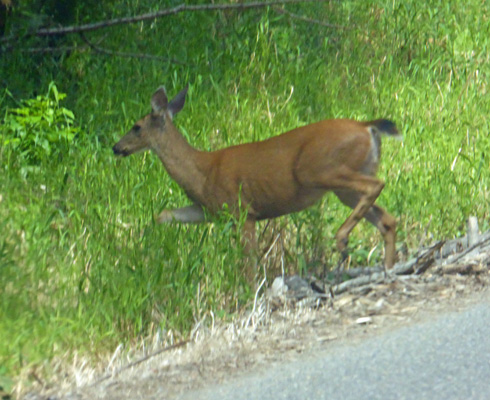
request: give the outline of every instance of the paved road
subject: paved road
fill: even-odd
[[[186,394],[182,399],[218,400],[222,399],[245,400],[316,399],[367,400],[374,399],[455,400],[490,399],[490,299],[485,302],[461,312],[442,315],[433,320],[385,333],[353,345],[344,345],[293,363],[281,365],[231,381],[226,384],[207,388],[200,391]]]

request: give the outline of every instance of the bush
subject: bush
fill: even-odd
[[[46,95],[40,95],[33,99],[21,101],[21,107],[11,109],[7,108],[1,128],[3,146],[11,149],[22,165],[36,165],[44,158],[59,154],[72,142],[79,129],[73,125],[75,118],[72,111],[60,106],[60,102],[67,96],[63,93],[59,93],[55,84],[51,81]],[[6,94],[11,96],[7,89]]]

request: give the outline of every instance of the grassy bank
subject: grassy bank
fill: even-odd
[[[46,93],[52,80],[67,97],[60,104],[74,112],[78,134],[67,146],[30,164],[12,147],[2,146],[0,157],[0,374],[9,386],[21,370],[41,365],[53,357],[68,356],[75,350],[86,355],[111,351],[120,343],[129,343],[159,331],[185,336],[191,326],[209,312],[224,317],[249,301],[251,291],[243,277],[243,258],[231,220],[223,215],[214,224],[194,226],[156,226],[152,215],[167,207],[179,207],[189,203],[181,189],[169,178],[153,154],[141,154],[125,159],[115,159],[110,147],[149,107],[149,97],[163,83],[171,96],[190,83],[186,106],[174,121],[194,147],[212,149],[268,137],[303,124],[334,117],[365,119],[384,117],[395,120],[404,137],[404,143],[385,141],[379,176],[387,182],[378,203],[398,218],[398,247],[414,248],[422,239],[459,236],[465,228],[467,215],[478,215],[484,230],[489,228],[490,137],[488,84],[490,35],[489,6],[477,0],[416,2],[380,1],[372,2],[347,1],[287,7],[293,12],[344,27],[330,27],[304,22],[272,10],[235,13],[179,14],[151,24],[115,27],[109,45],[129,52],[143,48],[145,52],[178,59],[183,65],[152,60],[107,57],[91,52],[74,52],[61,58],[47,71],[24,60],[25,54],[13,53],[1,65],[12,96],[2,94],[0,108],[13,107],[18,99]],[[261,248],[266,248],[280,232],[279,245],[264,263],[272,272],[282,261],[288,271],[314,271],[320,264],[336,265],[334,233],[350,212],[331,195],[319,204],[309,210],[260,226]],[[371,265],[382,258],[383,242],[375,229],[363,223],[352,234],[350,244],[353,263],[365,263],[372,248]]]

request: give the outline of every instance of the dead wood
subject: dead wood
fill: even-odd
[[[437,242],[428,247],[419,249],[414,257],[403,263],[397,263],[391,271],[385,271],[381,266],[371,267],[360,267],[350,269],[344,272],[353,279],[331,286],[319,284],[315,279],[304,279],[298,276],[281,278],[280,286],[282,292],[271,292],[272,297],[284,296],[291,300],[298,300],[307,298],[321,300],[349,291],[353,293],[370,293],[377,285],[393,282],[399,280],[403,277],[417,276],[424,275],[430,268],[437,275],[478,275],[488,271],[490,266],[490,231],[480,235],[478,228],[478,222],[475,217],[470,217],[468,221],[468,234],[460,238]]]
[[[472,274],[476,275],[484,272],[486,268],[480,263],[476,264],[450,264],[442,266],[437,267],[434,271],[434,273],[442,275],[458,274],[463,275],[468,275]]]

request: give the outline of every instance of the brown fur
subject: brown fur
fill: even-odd
[[[113,148],[115,154],[129,155],[137,151],[151,149],[157,154],[170,175],[187,193],[194,205],[174,210],[164,210],[158,217],[158,222],[200,222],[204,220],[203,206],[213,213],[220,211],[225,203],[233,210],[239,202],[249,210],[244,229],[244,233],[251,246],[255,246],[255,221],[275,217],[305,209],[316,202],[328,191],[333,191],[342,202],[354,210],[336,234],[338,248],[345,258],[348,235],[363,216],[379,229],[385,240],[385,267],[393,268],[395,256],[396,221],[392,216],[374,203],[385,184],[375,177],[378,166],[381,147],[380,134],[394,135],[398,133],[394,124],[386,120],[363,122],[345,119],[326,120],[295,129],[263,141],[238,145],[211,152],[199,151],[190,146],[172,123],[172,116],[181,110],[184,104],[186,89],[182,91],[169,104],[164,88],[159,88],[152,97],[153,112],[139,120],[134,126]]]

